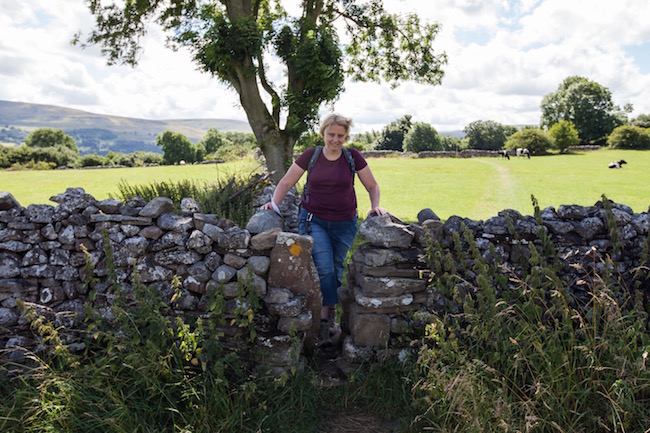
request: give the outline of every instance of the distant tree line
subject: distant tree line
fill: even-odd
[[[404,152],[441,151],[457,151],[465,149],[492,150],[526,148],[535,156],[552,151],[562,153],[579,144],[595,144],[624,149],[650,149],[650,114],[642,114],[628,121],[632,107],[629,103],[622,109],[612,103],[610,90],[579,75],[565,78],[556,91],[544,96],[540,106],[542,114],[539,126],[523,126],[504,125],[493,120],[479,120],[471,122],[463,130],[463,139],[440,134],[429,123],[413,122],[412,115],[406,115],[388,124],[380,131],[364,132],[353,136],[349,145],[360,150],[390,150]],[[24,144],[14,147],[0,146],[0,168],[31,169],[73,168],[99,166],[140,166],[154,164],[167,164],[195,163],[207,160],[233,160],[252,153],[259,147],[253,133],[223,132],[210,128],[199,142],[193,143],[183,134],[172,131],[165,131],[156,137],[156,145],[162,152],[139,151],[128,153],[112,151],[105,155],[91,154],[81,155],[75,139],[60,129],[40,128],[24,137]],[[322,138],[313,131],[302,135],[294,148],[298,152],[308,147],[323,144]],[[8,137],[14,140],[21,135],[20,129],[2,128],[0,137]],[[98,140],[108,138],[102,130],[87,130]]]
[[[650,149],[650,115],[642,114],[629,121],[627,114],[633,111],[629,103],[623,109],[613,104],[610,91],[599,84],[578,75],[565,78],[556,91],[544,96],[540,106],[542,114],[539,126],[530,125],[522,127],[502,124],[493,120],[478,120],[470,123],[463,130],[464,135],[462,139],[446,135],[440,135],[429,123],[413,122],[411,115],[406,115],[387,125],[379,132],[367,132],[353,136],[351,145],[360,149],[391,150],[403,152],[444,151],[470,149],[492,150],[528,148],[531,154],[544,154],[552,151],[563,153],[573,146],[588,144],[606,145],[612,148],[639,149]]]
[[[156,138],[156,145],[163,152],[137,151],[129,153],[110,151],[105,155],[90,153],[81,155],[75,139],[60,129],[50,128],[40,128],[24,136],[24,143],[18,146],[0,146],[0,168],[9,169],[39,169],[76,168],[110,166],[121,166],[132,167],[150,165],[166,165],[201,162],[205,160],[228,160],[240,158],[252,152],[257,147],[253,133],[229,132],[221,132],[214,128],[210,129],[198,143],[193,143],[182,134],[171,131],[165,131]]]

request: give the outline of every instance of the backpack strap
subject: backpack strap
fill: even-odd
[[[312,170],[317,161],[319,156],[322,151],[323,146],[316,146],[313,154],[309,161],[307,169],[307,175],[305,185],[303,191],[303,197],[305,202],[308,203],[309,201],[309,177]]]
[[[309,178],[310,174],[318,159],[322,151],[323,146],[316,146],[313,154],[308,164],[307,170],[307,174],[305,186],[303,190],[303,197],[306,203],[310,202],[309,201]],[[352,176],[353,188],[354,186],[354,181],[356,172],[355,163],[353,156],[349,149],[344,146],[343,145],[342,150],[343,154],[346,159],[351,171]]]

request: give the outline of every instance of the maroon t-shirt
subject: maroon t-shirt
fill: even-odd
[[[309,203],[305,203],[304,196],[302,203],[303,208],[320,218],[329,221],[344,221],[353,218],[357,213],[357,202],[353,184],[353,177],[348,162],[343,154],[335,161],[329,161],[321,152],[309,176]],[[294,162],[305,171],[316,148],[308,148]],[[355,169],[359,171],[368,165],[361,153],[354,149],[349,149],[355,162]]]

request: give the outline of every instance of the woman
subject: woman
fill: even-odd
[[[321,323],[321,343],[328,343],[328,330],[327,323],[330,311],[338,303],[337,290],[342,281],[345,260],[357,232],[357,203],[354,187],[354,173],[351,174],[351,167],[343,153],[343,144],[349,140],[352,120],[335,113],[329,115],[324,119],[320,128],[320,134],[326,143],[308,176],[308,195],[303,194],[299,223],[300,234],[312,236],[314,241],[312,256],[319,275],[321,289],[323,296],[323,306],[320,313]],[[314,154],[316,148],[309,148],[298,157],[278,184],[270,201],[260,208],[279,212],[277,204],[281,202],[287,193],[299,180],[308,168],[310,160]],[[354,149],[349,149],[354,161],[354,166],[359,179],[369,193],[371,208],[367,215],[375,214],[380,215],[386,214],[386,210],[380,206],[380,189],[364,157]]]

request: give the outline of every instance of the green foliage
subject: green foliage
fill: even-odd
[[[77,166],[79,161],[79,154],[68,147],[61,145],[57,145],[49,147],[32,147],[25,145],[14,148],[3,148],[4,157],[0,159],[0,163],[3,168],[11,166],[14,169],[50,169],[60,167],[65,167],[72,168]]]
[[[640,298],[629,292],[614,271],[615,265],[606,257],[590,252],[593,262],[588,269],[579,268],[584,277],[580,282],[590,294],[586,305],[570,295],[555,269],[561,261],[551,249],[542,250],[530,243],[530,260],[523,264],[522,277],[498,266],[478,254],[472,236],[465,236],[463,247],[455,249],[454,258],[445,258],[436,246],[427,250],[435,277],[431,287],[446,295],[456,307],[429,325],[419,364],[424,376],[414,388],[416,406],[420,412],[413,426],[416,430],[455,431],[644,431],[650,420],[650,373],[646,365],[650,344],[647,315]],[[534,201],[539,222],[539,209]]]
[[[202,212],[208,214],[215,214],[222,218],[230,219],[241,227],[245,227],[254,212],[252,204],[252,192],[263,182],[258,174],[252,173],[247,174],[240,173],[219,178],[216,182],[200,182],[186,179],[163,181],[153,181],[147,185],[130,185],[125,180],[121,180],[117,186],[119,191],[119,199],[126,201],[137,196],[149,201],[157,197],[167,197],[173,201],[175,211],[180,213],[180,203],[183,198],[193,198],[200,204]]]
[[[549,130],[548,133],[552,140],[553,148],[563,153],[570,147],[580,145],[580,139],[577,130],[573,124],[564,120],[560,120],[552,125]]]
[[[647,129],[650,128],[650,114],[640,114],[640,115],[630,121],[631,126],[636,126]]]
[[[468,141],[468,148],[472,149],[491,150],[497,150],[503,148],[508,137],[518,130],[512,126],[503,125],[495,121],[489,120],[486,121],[480,120],[472,122],[464,128],[464,132]]]
[[[549,128],[561,119],[574,124],[583,143],[596,144],[603,144],[611,132],[618,126],[624,123],[624,117],[619,108],[612,103],[611,91],[597,83],[580,76],[569,76],[558,87],[557,91],[545,95],[541,103],[542,116],[540,125],[544,128]]]
[[[185,135],[171,131],[165,131],[155,139],[157,146],[161,147],[163,151],[163,163],[171,165],[180,163],[182,161],[189,163],[202,160],[205,155],[205,148],[201,151],[197,151],[197,148]]]
[[[403,151],[404,138],[411,128],[412,126],[411,115],[406,115],[392,122],[385,127],[377,138],[375,148],[378,150],[388,150]]]
[[[621,149],[646,149],[650,148],[650,134],[647,129],[642,128],[638,126],[628,125],[623,125],[616,128],[610,135],[607,140],[607,144],[610,148]]]
[[[104,165],[105,159],[101,156],[94,154],[90,154],[86,155],[83,155],[80,159],[80,166],[83,167],[95,167]]]
[[[462,140],[462,139],[448,135],[443,135],[440,137],[444,152],[445,151],[459,151],[467,148],[467,143]]]
[[[206,154],[212,154],[220,147],[224,144],[224,139],[222,135],[217,128],[210,128],[206,133],[199,143],[203,145],[205,149]]]
[[[35,148],[42,148],[63,146],[71,150],[78,155],[79,152],[75,140],[61,129],[45,128],[40,128],[29,134],[25,139],[25,144],[30,147]]]
[[[96,21],[96,26],[84,43],[78,33],[73,42],[85,46],[100,44],[109,64],[122,63],[136,65],[141,48],[140,41],[150,22],[158,23],[168,34],[170,48],[188,47],[199,68],[210,73],[239,93],[242,106],[251,121],[251,126],[265,155],[268,168],[278,180],[290,165],[295,141],[317,122],[319,110],[323,104],[335,101],[342,90],[346,75],[358,80],[388,82],[393,85],[406,79],[433,85],[440,84],[447,59],[445,53],[436,53],[432,46],[439,29],[438,24],[424,24],[413,14],[390,14],[384,9],[382,0],[360,1],[305,1],[295,17],[290,17],[281,2],[236,0],[224,2],[127,2],[121,5],[92,1],[87,4]],[[273,82],[267,68],[269,55],[280,61],[286,73],[271,75],[286,77],[286,82]],[[343,53],[340,42],[343,38],[347,41]],[[346,32],[345,38],[339,36],[339,32]],[[283,129],[281,119],[287,119]]]
[[[435,129],[430,124],[421,122],[416,122],[408,132],[404,139],[404,149],[411,152],[432,151],[439,151],[443,150],[442,140]]]
[[[532,156],[533,155],[538,155],[545,154],[553,146],[553,142],[547,133],[538,128],[525,128],[514,133],[508,138],[505,144],[505,148],[509,149],[528,148]]]

